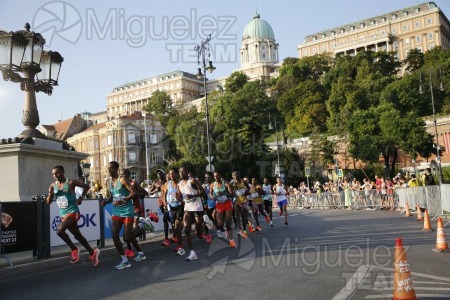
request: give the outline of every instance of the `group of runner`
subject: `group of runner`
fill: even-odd
[[[192,261],[198,259],[192,244],[192,225],[195,225],[195,234],[208,243],[212,242],[211,230],[216,229],[217,238],[226,240],[231,248],[236,248],[232,226],[233,220],[238,235],[244,239],[248,238],[247,229],[249,233],[262,230],[259,221],[259,215],[263,216],[268,224],[272,225],[272,201],[274,196],[280,210],[280,216],[284,215],[284,223],[288,226],[287,201],[287,189],[279,177],[275,185],[270,184],[267,177],[260,185],[255,177],[250,181],[245,177],[241,178],[237,171],[233,172],[231,181],[226,181],[220,172],[206,173],[203,184],[185,167],[181,167],[179,171],[175,168],[170,169],[166,176],[163,171],[159,171],[160,182],[159,204],[163,217],[165,237],[162,246],[170,246],[171,241],[176,244],[175,250],[177,255],[185,255],[182,239],[183,232],[190,252],[185,260]],[[130,172],[125,168],[119,176],[119,163],[111,161],[108,169],[110,177],[106,185],[103,206],[112,203],[111,231],[113,242],[122,261],[114,267],[119,270],[131,267],[129,256],[138,262],[146,259],[137,239],[143,232],[143,226],[138,220],[142,220],[143,212],[141,200],[145,194],[145,189],[130,180]],[[71,263],[78,263],[80,252],[65,231],[69,230],[80,243],[89,253],[93,266],[98,266],[100,250],[92,248],[81,233],[77,225],[80,215],[79,206],[90,187],[82,181],[66,178],[63,166],[56,166],[51,170],[55,181],[50,185],[47,200],[48,205],[55,199],[59,208],[62,221],[57,229],[57,233],[71,249]],[[125,251],[119,234],[123,226],[123,241],[128,245]],[[79,196],[75,192],[75,187],[80,187],[84,190]],[[169,225],[171,225],[173,235],[169,241]],[[135,256],[131,246],[138,252]]]
[[[195,233],[201,239],[205,239],[208,244],[212,242],[211,230],[216,229],[217,238],[228,241],[230,247],[235,248],[234,232],[232,226],[233,221],[237,230],[236,234],[244,239],[248,238],[247,228],[249,233],[262,230],[259,221],[259,215],[263,216],[268,224],[273,227],[272,214],[272,202],[274,196],[280,209],[280,216],[284,215],[285,225],[288,225],[287,202],[287,190],[279,177],[275,185],[271,185],[268,178],[264,178],[263,184],[259,184],[256,178],[253,178],[250,183],[247,177],[241,178],[238,172],[234,170],[231,181],[226,181],[220,172],[205,173],[203,185],[186,167],[181,167],[179,171],[175,168],[170,169],[166,177],[166,182],[161,185],[161,191],[159,195],[159,203],[160,209],[163,214],[164,230],[165,237],[162,243],[163,246],[170,246],[171,242],[176,244],[175,250],[178,256],[186,254],[182,241],[182,234],[184,233],[189,251],[186,261],[197,260],[197,255],[193,249],[192,238],[192,225],[195,224]],[[169,225],[171,225],[173,236],[169,240]]]

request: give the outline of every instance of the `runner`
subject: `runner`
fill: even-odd
[[[223,179],[221,173],[217,171],[213,173],[215,182],[210,185],[210,197],[216,201],[216,210],[217,234],[218,238],[226,239],[228,234],[230,247],[235,248],[236,244],[234,240],[233,241],[232,218],[233,205],[230,196],[233,193],[230,184]],[[225,220],[226,227],[227,229],[227,233],[225,232],[224,227],[224,218]]]
[[[174,168],[169,170],[169,181],[165,183],[164,188],[162,191],[161,199],[162,199],[165,206],[170,210],[171,220],[172,220],[173,236],[172,241],[178,244],[177,245],[174,250],[175,250],[177,255],[184,255],[185,251],[182,245],[182,233],[181,233],[183,224],[182,223],[184,211],[184,206],[181,195],[179,191],[178,185],[179,181],[178,169]],[[169,242],[166,235],[166,239],[163,243],[164,246],[169,246]],[[167,213],[167,218],[169,215]]]
[[[170,174],[168,173],[165,177],[166,179],[160,189],[158,201],[158,205],[161,212],[163,216],[164,234],[165,238],[162,243],[162,246],[166,246],[166,247],[170,246],[170,243],[168,235],[169,233],[169,223],[171,224],[172,228],[173,239],[175,235],[173,230],[174,226],[170,216],[170,208],[167,203],[166,199],[167,191],[167,186],[168,188],[167,182],[171,180]]]
[[[139,221],[141,217],[144,217],[144,213],[142,204],[144,199],[148,192],[135,181],[131,179],[131,172],[127,169],[123,169],[122,176],[128,179],[131,185],[135,188],[136,192],[136,196],[132,198],[132,200],[134,211],[134,220],[133,237],[136,238],[144,234],[145,233],[144,222]],[[132,258],[135,254],[132,249],[131,241],[127,241],[127,249],[125,250],[125,254],[128,258]]]
[[[108,170],[110,175],[110,179],[107,184],[111,194],[108,200],[101,204],[106,205],[113,202],[112,215],[112,223],[111,232],[115,247],[121,257],[122,260],[115,268],[119,270],[131,267],[131,265],[126,256],[119,235],[123,225],[124,226],[123,239],[126,242],[130,242],[138,252],[133,261],[141,261],[146,259],[146,257],[142,251],[135,237],[133,237],[134,211],[132,200],[137,194],[135,189],[126,177],[118,177],[119,164],[115,161],[110,161]]]
[[[279,208],[280,210],[279,215],[282,216],[284,211],[285,221],[285,225],[289,225],[287,220],[288,216],[287,209],[287,204],[288,204],[286,195],[287,193],[286,189],[283,183],[282,182],[281,177],[277,176],[277,182],[273,187],[273,191],[276,196],[276,200]]]
[[[197,259],[197,255],[193,249],[191,230],[192,224],[195,223],[197,235],[201,238],[203,233],[203,207],[201,198],[205,196],[205,192],[202,186],[193,176],[190,179],[188,169],[185,167],[180,167],[180,175],[181,179],[178,185],[180,194],[182,195],[185,206],[185,210],[183,219],[184,231],[188,246],[190,250],[190,254],[186,259],[186,261],[192,261]]]
[[[261,186],[258,182],[256,178],[252,178],[252,184],[250,188],[250,192],[252,196],[252,206],[254,218],[256,222],[256,230],[261,232],[261,228],[259,222],[259,213],[263,216],[264,216],[267,223],[269,223],[270,219],[268,215],[264,212],[263,201],[261,195],[265,194]]]
[[[269,182],[269,180],[267,177],[263,179],[263,183],[262,187],[263,191],[264,192],[262,197],[264,201],[264,205],[266,213],[270,218],[270,226],[273,227],[272,216],[273,218],[272,211],[272,187]]]
[[[205,226],[206,240],[207,244],[212,242],[212,236],[209,232],[210,229],[212,229],[213,225],[217,225],[215,223],[215,213],[216,215],[215,209],[216,203],[211,195],[210,190],[212,175],[209,171],[205,175],[205,182],[203,185],[206,195],[203,202],[203,206],[205,213],[204,217],[203,215]]]
[[[247,237],[246,226],[248,222],[247,215],[248,215],[247,206],[247,196],[249,193],[249,187],[247,183],[239,177],[239,173],[235,170],[232,174],[233,182],[232,186],[235,197],[236,195],[236,200],[234,205],[234,209],[237,221],[238,229],[239,227],[238,233],[242,238],[246,239]]]
[[[56,232],[59,237],[71,248],[71,264],[77,263],[79,260],[79,256],[80,250],[73,243],[66,231],[68,229],[79,243],[89,252],[91,262],[95,268],[99,262],[99,255],[100,251],[98,248],[94,249],[90,246],[85,237],[81,233],[77,224],[77,222],[80,218],[80,211],[78,207],[82,202],[82,201],[89,189],[88,185],[78,180],[70,179],[65,177],[64,166],[57,165],[52,170],[52,175],[56,180],[54,183],[50,184],[46,201],[49,206],[55,197],[60,213],[62,221],[59,225]],[[84,189],[78,199],[75,194],[75,187],[80,187]]]

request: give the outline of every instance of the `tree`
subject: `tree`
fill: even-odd
[[[380,154],[382,155],[386,172],[385,176],[394,177],[395,168],[397,161],[398,150],[402,150],[407,153],[417,153],[424,157],[429,156],[429,147],[432,143],[432,137],[426,132],[421,119],[413,113],[409,113],[403,115],[391,104],[387,103],[364,111],[359,110],[354,114],[352,119],[349,123],[350,152],[353,158],[369,162],[377,162]]]
[[[225,90],[232,93],[237,91],[243,88],[243,87],[249,80],[249,78],[245,73],[241,72],[233,72],[227,79],[225,85]]]

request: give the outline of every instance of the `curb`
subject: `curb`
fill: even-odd
[[[0,268],[0,280],[15,278],[16,277],[49,270],[70,266],[70,255],[68,251],[56,253],[54,255],[46,258],[38,259],[30,258],[24,259],[11,267]],[[160,240],[164,233],[158,233],[148,236],[146,240],[138,240],[143,249],[144,250],[153,243]],[[118,255],[114,245],[108,245],[103,248],[99,248],[101,252],[100,255],[100,259],[108,257],[112,257]],[[82,264],[85,262],[89,262],[89,254],[83,248],[80,254],[80,260],[77,264]]]

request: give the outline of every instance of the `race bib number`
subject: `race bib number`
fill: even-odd
[[[168,194],[168,199],[169,197],[168,202],[171,203],[175,203],[179,202],[177,198],[176,198],[174,194],[170,194],[169,196]]]
[[[59,208],[62,209],[68,208],[69,204],[68,203],[68,199],[64,196],[60,196],[56,198],[56,202]]]
[[[256,192],[254,193],[251,194],[251,195],[253,199],[260,197],[258,196],[260,195]]]
[[[197,198],[193,197],[189,199],[186,194],[185,196],[184,194],[184,198],[183,196],[185,202],[187,203],[191,203],[196,201],[196,199]]]
[[[238,191],[237,189],[235,193],[236,195],[237,196],[243,196],[245,195],[245,191],[247,190],[244,189],[238,189]]]
[[[120,201],[124,199],[124,196],[120,194],[116,194],[114,195],[113,196],[113,203],[118,203],[116,202]],[[126,206],[126,202],[122,204],[118,204],[118,206]]]
[[[224,195],[216,197],[216,201],[219,203],[225,203],[228,199],[226,195]]]

